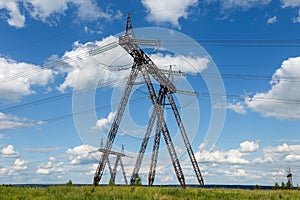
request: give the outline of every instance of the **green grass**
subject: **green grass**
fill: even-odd
[[[228,189],[208,189],[186,188],[188,189],[161,187],[141,187],[119,186],[100,186],[96,187],[90,186],[53,186],[44,188],[18,187],[12,187],[0,186],[0,199],[7,200],[33,200],[53,200],[62,199],[60,200],[69,199],[75,200],[88,199],[102,199],[106,200],[123,199],[138,199],[142,200],[155,199],[161,200],[186,199],[202,199],[206,200],[213,199],[225,199],[232,200],[251,199],[255,200],[260,199],[264,200],[291,199],[300,199],[300,191],[295,190],[291,191],[277,190],[250,190]]]

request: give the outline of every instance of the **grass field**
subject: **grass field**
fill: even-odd
[[[36,187],[38,188],[26,187],[14,187],[0,186],[0,199],[11,200],[9,199],[18,200],[32,199],[39,200],[47,200],[70,199],[74,200],[89,199],[102,199],[106,200],[121,199],[139,199],[144,200],[153,199],[165,200],[172,199],[203,199],[207,200],[212,199],[225,199],[232,200],[251,199],[255,200],[259,199],[266,200],[270,199],[274,200],[279,199],[300,199],[300,190],[295,190],[291,191],[285,190],[250,190],[228,189],[206,189],[188,188],[184,190],[181,188],[155,187],[140,187],[118,186],[101,186],[97,187],[89,186],[53,186],[44,188]]]

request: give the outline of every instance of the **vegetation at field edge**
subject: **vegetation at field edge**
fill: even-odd
[[[236,200],[245,199],[251,199],[255,200],[260,199],[264,200],[291,199],[300,199],[300,190],[251,190],[229,189],[208,189],[190,188],[184,189],[180,188],[162,187],[114,186],[100,186],[96,187],[90,186],[80,186],[64,185],[62,186],[53,186],[44,188],[38,187],[34,188],[28,187],[14,187],[0,186],[0,199],[7,200],[47,200],[68,199],[77,200],[98,199],[111,200],[122,199],[127,200],[136,199],[147,200],[145,199],[160,200],[183,199],[187,200],[198,199],[203,199],[207,200],[214,199]]]

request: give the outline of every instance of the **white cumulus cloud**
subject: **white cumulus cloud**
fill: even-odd
[[[92,127],[93,130],[98,130],[99,128],[102,132],[103,130],[103,132],[108,130],[110,125],[113,121],[114,117],[116,113],[114,112],[110,112],[108,116],[106,117],[108,118],[101,118],[96,122],[95,126]]]
[[[229,102],[225,105],[221,104],[217,104],[213,107],[217,109],[222,109],[224,108],[235,112],[241,114],[246,114],[247,112],[246,107],[244,103],[245,102]]]
[[[115,42],[119,39],[113,36],[108,36],[110,37],[104,38],[100,41],[89,42],[82,44],[78,42],[75,42],[72,50],[65,52],[61,59],[65,60],[67,64],[57,67],[58,71],[63,74],[66,74],[66,77],[62,84],[57,87],[59,91],[63,92],[68,88],[72,88],[79,90],[107,84],[111,86],[118,86],[124,83],[124,79],[129,75],[129,69],[133,62],[132,57],[119,45],[116,47],[107,51],[91,56],[87,56],[86,52],[93,50],[97,51],[97,49]],[[168,65],[174,65],[173,70],[191,73],[198,73],[207,68],[209,61],[209,59],[205,57],[197,57],[157,53],[151,55],[151,58],[158,67],[168,69]],[[126,70],[115,70],[121,68]]]
[[[52,24],[58,24],[60,17],[66,15],[67,11],[73,9],[74,21],[96,21],[102,19],[109,21],[115,19],[120,18],[120,10],[114,11],[108,7],[104,9],[98,5],[96,0],[61,0],[57,1],[45,0],[0,0],[0,10],[4,9],[8,12],[7,23],[11,26],[21,28],[25,26],[26,17],[24,16],[29,16],[36,20]],[[25,13],[23,15],[21,11]]]
[[[272,17],[267,20],[267,24],[273,24],[277,22],[277,16],[274,16]]]
[[[300,81],[298,80],[300,76],[300,57],[296,57],[294,58],[290,58],[282,63],[281,68],[277,69],[272,78],[271,83],[270,81],[271,87],[270,91],[258,93],[252,97],[246,98],[245,102],[248,108],[256,112],[258,112],[267,117],[274,117],[280,119],[300,119],[300,106],[299,102],[300,96]]]
[[[66,10],[67,10],[68,6],[67,4],[68,0],[53,1],[47,0],[25,0],[25,2],[27,9],[32,17],[36,19],[38,19],[44,22],[50,17],[56,14],[59,15],[63,14]]]
[[[172,70],[177,71],[181,71],[187,73],[198,73],[206,69],[209,62],[209,59],[205,57],[193,57],[189,56],[175,55],[173,56],[168,54],[164,55],[160,53],[155,54],[151,55],[151,60],[152,58],[153,62],[160,66],[163,66],[159,68],[164,68],[169,69],[169,65],[173,65]]]
[[[293,22],[296,23],[300,23],[300,10],[299,8],[298,15],[298,16],[293,18]]]
[[[256,152],[259,148],[259,144],[255,142],[251,141],[245,141],[241,143],[240,142],[240,146],[239,151],[245,153],[251,153]]]
[[[58,67],[59,73],[66,73],[66,77],[64,81],[58,88],[62,93],[68,88],[74,88],[78,90],[93,87],[98,84],[99,85],[109,82],[111,83],[115,83],[124,78],[128,75],[128,71],[122,71],[110,70],[109,66],[121,66],[128,63],[131,67],[132,59],[129,54],[125,52],[121,46],[119,46],[108,51],[97,55],[87,57],[85,53],[97,48],[110,44],[117,41],[117,38],[113,36],[110,36],[100,41],[89,42],[82,44],[76,41],[72,50],[64,53],[62,59],[71,61],[62,66]],[[74,62],[75,58],[77,60]]]
[[[19,158],[15,160],[13,168],[15,170],[23,170],[27,169],[27,166],[25,161],[21,159],[20,160]]]
[[[46,122],[41,121],[37,121],[29,120],[25,118],[20,118],[15,116],[9,115],[3,114],[5,113],[0,112],[0,130],[2,130],[15,129],[21,127],[29,127],[40,124],[44,124]]]
[[[296,0],[281,0],[282,4],[282,7],[286,8],[287,7],[300,7],[300,1]]]
[[[63,165],[65,163],[61,162],[55,161],[48,159],[51,160],[45,163],[43,163],[38,166],[37,167],[36,172],[37,174],[48,175],[52,173],[59,172],[57,173],[61,173],[65,171],[65,169]]]
[[[198,5],[198,0],[187,0],[175,1],[167,0],[163,1],[159,0],[142,0],[142,3],[144,6],[148,11],[149,12],[147,17],[148,21],[157,22],[165,22],[170,23],[174,26],[180,27],[179,26],[179,19],[182,18],[187,19],[188,17],[190,8],[194,7]]]
[[[245,158],[245,156],[255,152],[258,150],[259,146],[256,142],[249,141],[245,141],[241,143],[240,144],[240,148],[236,149],[231,149],[227,151],[216,150],[210,151],[210,152],[202,148],[204,147],[200,145],[200,151],[196,152],[195,156],[199,162],[212,162],[221,163],[242,164],[247,164],[251,162],[249,160]]]
[[[223,8],[226,9],[238,8],[247,9],[259,6],[267,5],[273,0],[206,0],[207,3],[217,2],[222,5]]]
[[[46,69],[42,70],[40,66],[35,65],[22,62],[18,62],[11,59],[1,58],[0,56],[0,98],[12,101],[19,101],[22,97],[30,95],[35,93],[32,86],[45,86],[53,81],[54,77],[53,73],[50,69]],[[39,73],[34,73],[37,72]]]
[[[0,149],[0,157],[17,157],[19,156],[19,152],[15,151],[14,146],[12,145],[7,145],[6,147],[5,145],[2,149],[1,151]]]
[[[263,150],[263,156],[261,157],[259,157],[253,160],[254,163],[260,163],[277,162],[281,162],[286,161],[291,162],[295,162],[300,160],[299,158],[300,152],[300,145],[288,145],[287,143],[283,143],[283,144],[276,146],[272,146],[264,147]]]
[[[89,145],[82,145],[75,147],[71,149],[71,148],[67,150],[67,155],[71,163],[71,164],[76,165],[92,163],[96,160],[95,159],[92,155],[91,152],[93,152],[97,150],[96,148]]]
[[[25,16],[21,14],[20,10],[18,6],[19,2],[19,0],[8,0],[10,1],[4,0],[0,0],[0,10],[3,9],[7,10],[8,12],[7,23],[11,26],[13,26],[17,28],[21,28],[25,26]]]

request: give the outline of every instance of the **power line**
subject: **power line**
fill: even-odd
[[[57,60],[56,61],[45,64],[43,67],[39,68],[30,68],[32,69],[22,71],[6,77],[0,79],[0,84],[3,84],[16,79],[29,76],[43,71],[49,69],[55,68],[61,66],[69,64],[76,61],[80,59],[84,59],[91,56],[98,54],[103,53],[116,47],[117,46],[117,42],[113,42],[106,45],[87,51],[80,53],[71,57],[68,57]]]
[[[101,84],[96,87],[86,88],[72,93],[72,92],[67,93],[53,96],[22,104],[1,109],[0,112],[5,113],[13,112],[43,104],[59,100],[70,97],[73,95],[77,95],[94,89],[102,89],[107,87],[111,87],[115,85],[117,85],[125,81],[128,77],[125,78],[118,81],[110,81]],[[266,102],[270,102],[284,104],[300,104],[300,100],[298,99],[273,98],[255,97],[246,97],[251,100]],[[199,97],[218,97],[230,99],[236,99],[245,100],[245,96],[234,94],[227,94],[213,93],[197,91],[192,91]],[[137,89],[138,92],[147,95],[149,94],[139,89]],[[188,102],[187,105],[182,106],[185,107],[192,103],[193,102]]]
[[[224,40],[226,39],[220,40],[213,40],[194,39],[193,41],[187,40],[179,40],[173,39],[175,40],[161,40],[160,42],[163,47],[163,45],[170,46],[196,46],[200,44],[200,45],[205,46],[226,47],[300,47],[300,40],[263,40],[265,39],[257,40]]]
[[[42,120],[40,120],[37,122],[29,124],[23,124],[15,126],[8,128],[0,129],[0,132],[5,132],[9,131],[14,130],[25,127],[31,127],[44,124],[67,119],[71,118],[75,115],[78,116],[90,113],[96,111],[100,111],[105,110],[111,108],[117,107],[118,106],[117,102],[116,104],[111,104],[98,107],[97,107],[94,109],[85,110],[80,112],[75,113],[71,113],[50,118]],[[144,97],[137,98],[129,101],[129,103],[135,103],[149,98],[144,96]]]
[[[46,64],[40,68],[32,68],[28,70],[25,70],[9,76],[0,79],[0,84],[6,83],[10,81],[15,80],[19,78],[29,76],[33,74],[41,72],[45,70],[50,69],[56,68],[60,66],[66,65],[76,61],[79,59],[84,59],[89,57],[94,62],[98,65],[101,65],[107,69],[115,67],[111,67],[92,58],[92,56],[103,53],[109,50],[118,46],[117,42],[113,42],[106,45],[93,49],[89,51],[83,52],[73,56],[60,59]],[[200,42],[207,41],[211,41],[207,43],[214,44],[219,44],[223,42],[225,45],[232,44],[245,44],[254,42],[257,44],[264,44],[263,41],[268,44],[288,44],[286,43],[294,45],[298,43],[300,47],[300,40],[282,40],[276,43],[275,40],[218,40],[199,40]],[[264,77],[252,75],[241,75],[229,74],[224,76],[225,79],[229,77],[237,79],[241,79],[245,78],[252,79],[269,79],[269,77]],[[165,41],[170,44],[177,44],[173,42],[177,42],[179,44],[190,44],[185,40],[163,40],[162,43]],[[114,68],[118,70],[124,67],[128,68],[128,64],[121,66],[117,66]],[[289,77],[292,78],[300,78],[300,77]],[[190,43],[191,45],[195,43]],[[212,76],[212,74],[209,75]]]
[[[33,101],[18,105],[5,108],[1,109],[0,112],[5,113],[3,112],[7,113],[15,111],[18,111],[27,108],[54,101],[60,100],[65,98],[70,97],[73,95],[76,95],[87,92],[87,91],[97,89],[103,88],[110,87],[117,85],[123,82],[124,81],[126,81],[127,77],[123,79],[121,79],[118,81],[110,81],[103,83],[99,84],[95,87],[92,87],[86,88],[72,92],[70,92],[49,97]]]

